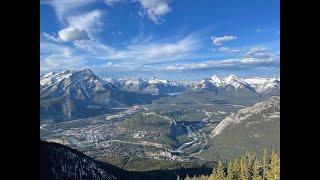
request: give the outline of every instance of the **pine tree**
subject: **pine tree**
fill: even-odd
[[[277,154],[276,154],[274,150],[273,149],[271,156],[271,160],[269,164],[269,170],[266,174],[266,176],[268,179],[269,180],[279,180],[280,178],[280,161]]]
[[[246,152],[246,155],[248,167],[248,178],[251,179],[252,179],[253,173],[253,169],[254,163],[256,159],[255,154],[251,154],[248,152]]]
[[[223,180],[225,176],[223,163],[220,161],[219,162],[218,167],[216,171],[217,176],[217,180]]]
[[[249,179],[248,174],[248,163],[246,157],[242,157],[240,161],[240,179],[243,180],[247,180]]]
[[[234,160],[233,167],[233,168],[235,179],[239,179],[240,177],[240,168],[241,170],[240,164],[237,158]]]
[[[225,179],[230,180],[237,178],[236,177],[236,172],[234,170],[234,165],[232,161],[230,161],[228,165],[227,174],[227,178]]]
[[[202,175],[201,176],[196,179],[198,180],[208,180],[208,176]]]
[[[215,172],[213,172],[208,178],[208,180],[216,180],[215,177]]]
[[[220,160],[218,164],[218,165],[215,169],[213,174],[211,174],[213,175],[209,177],[209,180],[224,180],[225,177],[223,164]]]
[[[177,180],[182,180],[178,174],[177,176]]]
[[[185,179],[186,180],[192,180],[191,177],[190,178],[188,174]]]
[[[266,178],[266,174],[269,170],[269,155],[266,148],[264,148],[262,163],[263,169],[263,174],[262,176],[263,180],[267,179]]]
[[[262,180],[262,176],[260,174],[260,169],[261,165],[259,160],[257,159],[255,159],[253,163],[252,174],[252,180]]]

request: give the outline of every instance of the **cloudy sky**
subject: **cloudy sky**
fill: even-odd
[[[279,75],[280,48],[279,44],[280,34],[280,9],[279,0],[153,0],[40,0],[40,56],[41,72],[56,71],[72,69],[90,68],[99,75],[119,77],[125,76],[144,77],[155,76],[168,79],[197,79],[215,74],[223,75],[234,74],[242,76],[260,76],[267,77]]]

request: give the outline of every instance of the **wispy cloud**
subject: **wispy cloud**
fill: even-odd
[[[220,37],[212,36],[211,39],[213,43],[213,44],[218,46],[223,44],[224,43],[230,41],[235,40],[239,37],[235,36],[222,36]]]
[[[99,59],[103,59],[107,60],[107,57],[116,52],[117,51],[113,48],[97,41],[93,40],[88,40],[84,41],[78,41],[74,42],[75,47],[91,55],[93,59],[94,58]]]
[[[45,40],[41,40],[40,43],[40,67],[41,71],[50,71],[55,70],[70,69],[79,67],[83,66],[87,62],[87,58],[86,57],[82,55],[74,49],[68,46],[58,43],[50,42]]]
[[[41,34],[40,35],[41,38],[55,42],[59,42],[59,43],[63,41],[59,38],[59,36],[55,34],[51,34],[44,32]]]
[[[104,0],[104,1],[107,5],[111,7],[118,3],[122,2],[124,0]]]
[[[280,62],[280,55],[278,51],[272,51],[264,47],[253,47],[249,48],[234,49],[226,47],[222,47],[217,49],[219,51],[226,51],[228,52],[234,50],[236,51],[234,52],[241,53],[234,57],[236,58],[224,59],[202,60],[202,61],[182,63],[177,63],[173,65],[171,64],[161,67],[162,70],[169,71],[176,71],[180,72],[189,71],[211,71],[218,70],[233,71],[249,69],[262,68],[279,68]]]
[[[205,61],[197,63],[191,63],[185,64],[173,65],[167,66],[162,68],[162,70],[171,71],[201,71],[208,70],[212,71],[217,70],[227,70],[231,71],[235,70],[244,69],[256,68],[265,67],[278,67],[279,65],[279,61],[275,59],[271,59],[260,61],[262,60],[254,60],[248,61],[245,59],[234,58],[236,59],[217,60],[213,60]]]
[[[246,58],[260,59],[269,58],[271,56],[268,52],[268,49],[263,47],[254,47],[250,49],[245,55]]]
[[[59,18],[60,22],[65,23],[65,18],[75,13],[78,13],[79,9],[80,9],[92,3],[96,2],[96,0],[44,0],[40,2],[43,4],[47,4],[51,5],[54,9],[58,18]]]
[[[118,60],[123,61],[125,60],[127,64],[135,64],[152,63],[178,59],[184,57],[188,54],[192,53],[200,47],[200,43],[198,39],[193,35],[189,35],[181,39],[175,41],[165,42],[152,42],[144,44],[133,44],[129,45],[122,49],[118,49],[110,47],[101,43],[93,41],[83,41],[75,42],[76,47],[80,48],[85,51],[87,51],[97,56],[102,57],[109,60]]]
[[[100,31],[104,24],[103,23],[101,20],[101,19],[103,15],[103,11],[95,9],[95,10],[90,11],[82,14],[81,15],[71,16],[67,18],[70,27],[74,27],[76,28],[83,29],[90,33],[91,32],[95,32]]]
[[[217,51],[225,53],[239,53],[243,50],[241,48],[237,48],[225,47],[220,47],[216,49]]]

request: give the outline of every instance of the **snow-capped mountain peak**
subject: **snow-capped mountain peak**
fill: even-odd
[[[236,89],[244,87],[249,87],[250,89],[250,85],[247,83],[242,79],[234,75],[230,75],[224,78],[219,77],[218,75],[214,75],[209,79],[205,79],[201,80],[195,88],[196,89],[202,89],[210,87],[222,87],[231,86],[235,88]]]
[[[269,91],[273,89],[279,89],[280,87],[280,79],[279,77],[267,78],[254,77],[252,78],[248,78],[244,80],[253,87],[254,87],[257,92],[261,93],[267,91]]]
[[[211,78],[211,81],[215,84],[220,84],[224,81],[217,75],[213,75]]]
[[[240,81],[240,77],[239,79],[236,75],[232,74],[230,75],[228,75],[225,79],[225,81]]]
[[[228,76],[224,79],[224,81],[226,85],[230,85],[236,88],[237,89],[245,86],[247,87],[251,86],[242,79],[234,75],[230,75]]]

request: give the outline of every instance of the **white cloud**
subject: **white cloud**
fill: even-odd
[[[143,11],[140,11],[139,15],[147,14],[147,15],[152,21],[156,23],[160,23],[162,21],[162,17],[171,11],[171,9],[169,6],[169,0],[138,0],[140,3],[142,7]]]
[[[211,37],[211,39],[214,45],[221,45],[226,42],[234,40],[238,38],[237,36],[228,36],[214,37],[215,36]]]
[[[101,20],[103,13],[103,11],[97,9],[90,11],[86,11],[86,7],[91,4],[98,1],[96,0],[53,0],[49,1],[43,1],[42,3],[51,5],[54,9],[58,18],[59,18],[60,22],[64,28],[68,30],[66,33],[70,31],[72,27],[77,34],[74,36],[78,36],[80,32],[83,35],[87,34],[90,38],[94,38],[94,34],[102,30],[103,24]],[[66,35],[71,37],[71,34]]]
[[[228,53],[239,53],[243,50],[237,48],[223,47],[219,47],[217,50],[221,52]]]
[[[145,15],[151,20],[155,23],[158,24],[164,21],[163,19],[163,15],[164,16],[171,11],[171,9],[169,5],[170,0],[133,0],[130,2],[137,2],[140,4],[141,8],[141,10],[137,13],[141,16],[143,16]],[[108,6],[112,7],[116,4],[123,2],[125,1],[123,0],[104,0],[104,1]]]
[[[65,42],[70,42],[78,40],[85,40],[89,39],[89,37],[86,31],[82,29],[72,27],[68,27],[70,28],[67,28],[60,30],[58,34],[60,39]]]
[[[262,32],[262,29],[258,28],[257,30],[256,28],[256,32]]]

